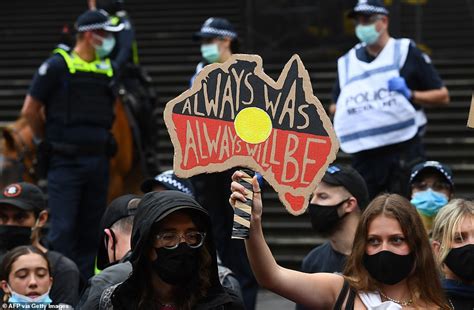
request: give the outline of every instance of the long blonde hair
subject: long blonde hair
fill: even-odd
[[[432,233],[432,240],[440,242],[440,249],[437,256],[438,263],[441,265],[444,261],[449,252],[452,247],[456,234],[460,231],[460,227],[462,220],[469,216],[474,217],[474,202],[462,199],[455,199],[452,200],[438,212],[434,222]]]

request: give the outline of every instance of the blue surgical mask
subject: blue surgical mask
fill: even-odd
[[[103,44],[94,46],[98,57],[103,59],[104,58],[111,53],[113,49],[115,46],[115,38],[113,35],[109,35],[106,37],[102,37],[98,35],[94,34],[94,35],[97,39],[102,41],[102,43]]]
[[[448,202],[448,198],[443,193],[436,192],[429,188],[428,190],[415,193],[412,197],[411,202],[416,208],[419,213],[426,216],[430,217],[434,217],[442,207],[444,207]]]
[[[52,303],[52,301],[49,295],[50,290],[49,290],[44,294],[36,298],[32,298],[15,292],[10,288],[11,296],[8,300],[9,303],[12,304],[18,305],[21,310],[24,304],[24,308],[31,309],[32,309],[31,304],[39,305],[38,304],[48,305]],[[37,309],[43,309],[41,308],[37,307],[39,308]]]
[[[210,63],[214,63],[218,61],[220,57],[219,49],[217,44],[216,43],[213,43],[209,44],[202,44],[201,47],[201,53],[203,58]]]
[[[370,45],[376,42],[380,36],[380,32],[377,32],[375,25],[375,22],[374,24],[366,25],[357,25],[355,29],[355,33],[359,40],[364,43]]]

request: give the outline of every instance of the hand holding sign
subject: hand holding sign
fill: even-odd
[[[208,65],[197,76],[192,87],[167,104],[164,113],[164,118],[175,149],[174,170],[179,177],[188,177],[201,173],[219,172],[238,166],[244,166],[259,172],[278,193],[280,199],[290,213],[297,215],[304,212],[311,194],[319,182],[327,167],[335,158],[338,148],[338,144],[330,122],[321,104],[313,94],[309,76],[298,56],[294,55],[285,66],[278,80],[274,81],[263,72],[262,59],[255,55],[234,55],[224,63]]]

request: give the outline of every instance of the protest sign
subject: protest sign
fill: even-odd
[[[197,174],[223,171],[235,167],[246,167],[259,172],[276,191],[280,199],[290,213],[296,215],[304,212],[310,196],[322,177],[328,165],[335,159],[338,148],[338,143],[330,121],[318,99],[314,96],[309,75],[298,55],[294,55],[285,66],[276,82],[263,72],[262,60],[258,55],[234,55],[224,63],[207,65],[197,76],[192,87],[166,104],[164,119],[174,147],[174,172],[181,177],[189,177]]]

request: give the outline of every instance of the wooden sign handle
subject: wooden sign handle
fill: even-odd
[[[236,202],[234,210],[234,220],[232,234],[232,239],[248,239],[249,235],[250,222],[251,216],[251,210],[253,203],[253,192],[252,179],[255,174],[252,170],[247,169],[243,169],[240,171],[244,174],[243,178],[238,182],[246,188],[245,196],[247,200],[245,203],[238,200]]]

